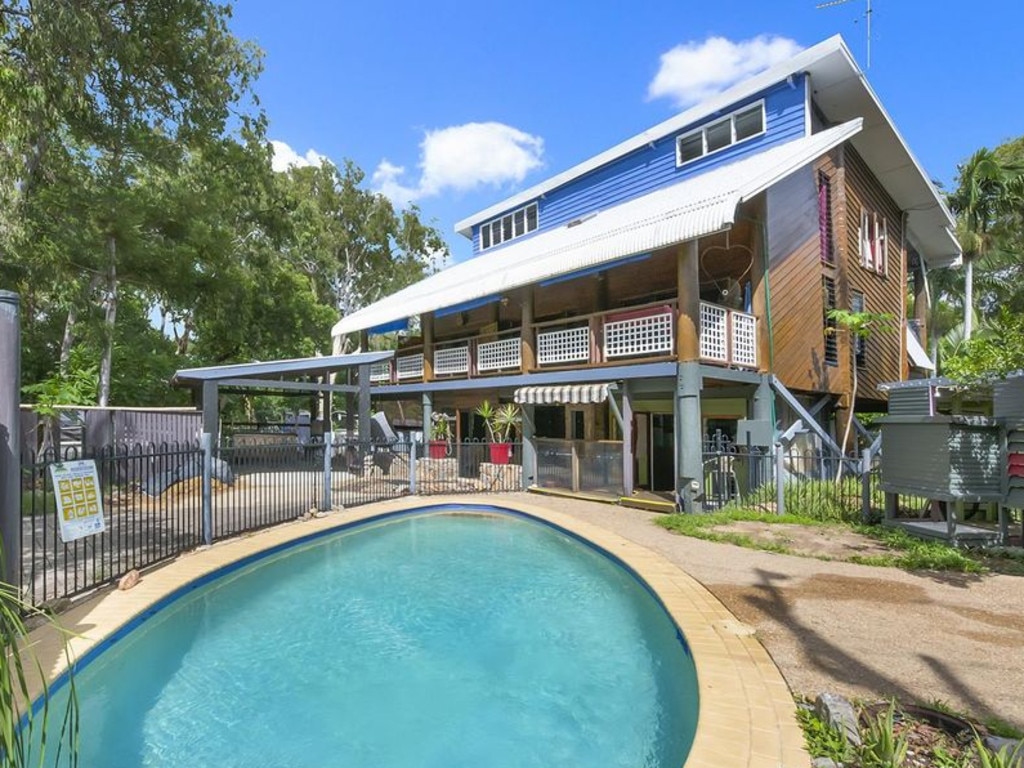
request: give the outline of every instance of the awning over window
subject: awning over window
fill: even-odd
[[[596,383],[588,384],[553,386],[528,386],[518,388],[514,394],[515,403],[536,405],[557,404],[587,404],[605,402],[609,397],[609,393],[617,387],[614,383]]]

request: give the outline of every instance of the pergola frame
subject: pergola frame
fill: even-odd
[[[198,394],[203,415],[203,433],[217,435],[220,415],[219,397],[220,391],[269,391],[323,393],[325,400],[325,413],[329,425],[332,411],[332,395],[357,396],[358,431],[361,438],[369,439],[371,415],[370,398],[370,365],[392,359],[394,351],[381,351],[214,366],[178,370],[172,379],[172,386],[188,387]],[[351,434],[353,415],[350,403],[346,408],[346,424]],[[342,384],[333,383],[332,378],[339,373],[345,373],[348,383]],[[356,384],[351,384],[351,372],[356,370]]]

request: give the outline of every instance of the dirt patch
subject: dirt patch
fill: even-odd
[[[854,556],[888,555],[891,551],[882,544],[868,537],[840,526],[809,526],[794,524],[765,523],[753,521],[738,521],[712,528],[716,533],[734,533],[746,536],[760,543],[784,546],[790,553],[823,559],[847,561]]]

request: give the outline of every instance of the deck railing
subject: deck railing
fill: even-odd
[[[533,329],[537,367],[542,369],[572,367],[674,356],[676,346],[677,310],[674,302],[661,302],[634,308],[537,323]],[[432,353],[433,375],[439,378],[460,378],[522,371],[523,342],[519,328],[494,335],[438,341]],[[708,363],[757,369],[758,323],[755,315],[708,302],[700,302],[700,359]],[[419,346],[397,351],[395,361],[371,366],[371,383],[401,383],[422,378],[424,374],[424,355]]]

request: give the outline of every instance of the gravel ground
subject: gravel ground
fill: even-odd
[[[570,514],[599,525],[661,553],[706,586],[742,621],[752,626],[795,693],[812,695],[825,690],[870,699],[894,695],[907,702],[929,703],[939,700],[979,718],[996,717],[1024,729],[1024,661],[1019,653],[1024,643],[1024,578],[1000,575],[976,575],[938,572],[917,573],[763,552],[689,538],[668,532],[652,523],[657,514],[605,504],[534,495],[525,502]]]

